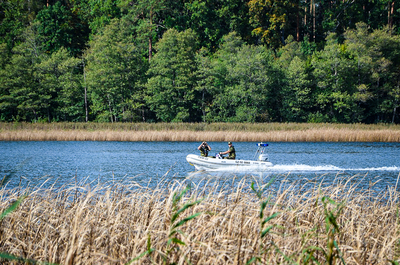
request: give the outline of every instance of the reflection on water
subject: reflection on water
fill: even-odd
[[[274,166],[262,172],[233,170],[197,171],[185,161],[186,155],[192,153],[197,154],[198,143],[188,142],[0,142],[0,173],[2,177],[8,176],[10,180],[6,187],[26,186],[53,185],[58,187],[78,184],[117,183],[133,183],[145,187],[154,188],[162,181],[181,181],[185,180],[193,185],[201,185],[211,182],[221,185],[228,185],[232,190],[239,183],[243,181],[247,183],[256,182],[261,185],[274,178],[277,186],[287,183],[291,185],[304,185],[304,183],[323,183],[320,185],[328,185],[338,181],[354,183],[363,188],[373,188],[379,191],[383,191],[389,187],[397,187],[397,182],[400,170],[400,143],[271,143],[267,149],[270,159]],[[239,159],[252,159],[256,150],[256,143],[234,143]],[[228,148],[226,142],[210,142],[213,152],[224,151]]]

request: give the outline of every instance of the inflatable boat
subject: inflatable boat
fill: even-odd
[[[191,154],[187,155],[186,159],[190,165],[194,166],[196,170],[205,170],[226,169],[233,170],[237,169],[262,170],[267,168],[273,166],[273,165],[269,160],[268,154],[265,153],[265,148],[269,145],[266,143],[261,143],[263,142],[257,144],[258,147],[253,159],[254,160],[228,159],[224,159],[217,154],[216,158],[210,157],[205,157],[197,155]]]

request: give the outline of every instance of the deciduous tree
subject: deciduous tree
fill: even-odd
[[[198,92],[194,89],[196,86],[196,81],[194,73],[196,72],[196,62],[195,58],[197,42],[195,33],[191,30],[180,32],[170,28],[163,36],[156,45],[157,52],[151,61],[148,73],[149,77],[147,85],[148,93],[146,100],[148,105],[156,114],[157,118],[165,122],[176,121],[198,121],[201,114],[201,109],[196,100]]]
[[[92,105],[91,109],[99,121],[108,121],[113,122],[125,120],[139,120],[142,112],[141,109],[143,105],[143,81],[147,67],[147,62],[143,61],[143,57],[141,51],[134,41],[129,25],[125,24],[124,20],[114,19],[103,31],[96,35],[90,43],[90,47],[85,56],[87,61],[87,65],[85,70],[87,83]]]

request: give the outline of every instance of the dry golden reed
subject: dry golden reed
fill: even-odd
[[[205,141],[234,141],[238,142],[249,141],[318,142],[400,142],[400,126],[396,125],[332,124],[307,124],[289,123],[285,124],[275,123],[256,124],[224,123],[207,124],[197,123],[162,123],[158,124],[130,123],[101,124],[93,123],[61,123],[47,124],[11,123],[0,123],[0,141]]]
[[[260,201],[249,188],[250,181],[258,181],[256,177],[244,177],[235,185],[229,185],[233,180],[227,180],[228,186],[218,180],[212,185],[205,180],[191,187],[190,191],[183,196],[181,203],[204,199],[186,211],[186,216],[199,212],[203,213],[181,227],[180,240],[186,243],[170,254],[169,261],[181,264],[244,264],[256,255],[260,255],[260,264],[274,264],[303,263],[305,250],[316,248],[327,250],[328,233],[325,229],[326,214],[322,202],[324,196],[338,202],[343,202],[344,208],[336,220],[339,229],[336,238],[340,253],[335,249],[347,264],[388,264],[388,260],[398,260],[400,253],[400,222],[398,214],[398,193],[395,187],[390,187],[382,194],[376,194],[370,190],[361,190],[350,180],[337,180],[334,184],[326,186],[306,181],[290,184],[283,180],[278,184],[267,189],[262,196],[271,196],[271,203],[265,208],[265,216],[278,212],[278,216],[267,223],[275,227],[262,240],[260,236]],[[151,190],[141,186],[133,180],[128,185],[84,185],[61,189],[0,190],[0,207],[2,211],[23,192],[28,196],[16,211],[7,216],[0,224],[0,252],[5,252],[25,258],[63,264],[124,264],[146,251],[148,240],[155,251],[132,264],[163,264],[162,254],[166,252],[174,195],[185,187],[185,182],[160,183],[158,187]],[[321,250],[313,254],[319,263],[325,264],[326,260]],[[261,247],[273,249],[271,251],[262,251]]]

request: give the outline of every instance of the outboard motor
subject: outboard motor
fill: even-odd
[[[269,158],[267,153],[265,153],[265,150],[268,145],[269,144],[261,142],[257,144],[258,148],[254,156],[253,160],[262,161],[264,162],[269,161]]]
[[[268,161],[269,159],[268,154],[260,154],[258,158],[258,161]]]

